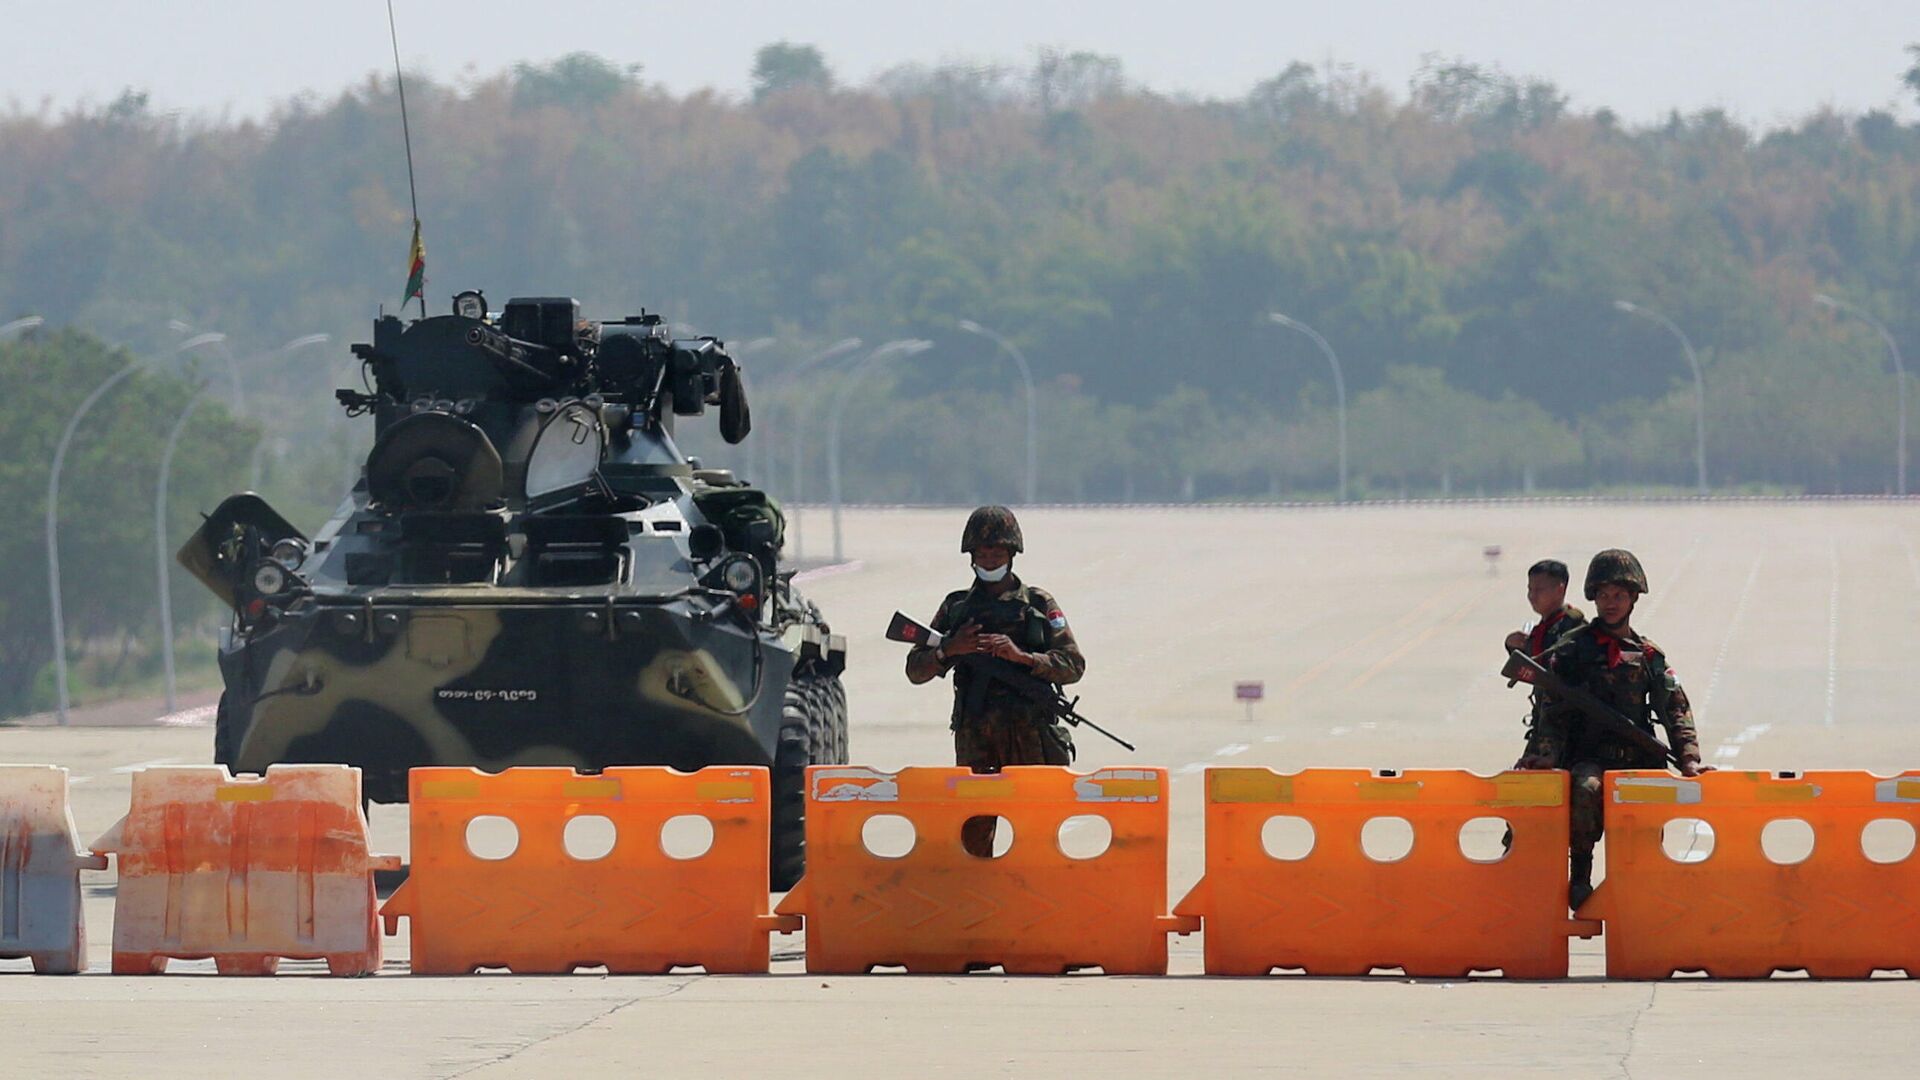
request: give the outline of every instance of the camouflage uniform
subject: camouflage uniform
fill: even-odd
[[[1538,660],[1561,641],[1585,625],[1587,621],[1583,612],[1576,606],[1564,605],[1559,611],[1540,620],[1528,634],[1525,650],[1530,657]],[[1515,768],[1524,768],[1529,759],[1536,761],[1548,759],[1552,756],[1542,750],[1536,735],[1543,709],[1551,703],[1551,698],[1536,689],[1531,698],[1532,705],[1526,721],[1528,731],[1523,753],[1515,764]]]
[[[911,648],[906,660],[907,676],[917,683],[944,676],[958,666],[951,723],[957,764],[981,773],[999,772],[1004,766],[1029,764],[1070,765],[1075,753],[1070,732],[1047,711],[996,682],[975,688],[976,673],[930,646]],[[1061,684],[1076,683],[1084,674],[1086,664],[1058,603],[1044,590],[1026,585],[1010,572],[998,586],[977,582],[970,588],[949,593],[930,622],[931,628],[945,636],[972,622],[984,633],[1005,634],[1021,649],[1041,659],[1026,672],[1041,680]],[[1018,553],[1022,547],[1017,524],[1003,507],[977,510],[963,540],[963,551],[1001,543]],[[981,857],[990,856],[995,828],[994,817],[971,818],[962,830],[963,847]],[[993,528],[975,527],[985,511],[996,511],[1005,518],[992,520]]]
[[[1611,627],[1598,621],[1581,627],[1552,646],[1542,660],[1570,686],[1581,688],[1652,736],[1656,719],[1667,730],[1667,744],[1678,760],[1697,767],[1701,758],[1690,703],[1662,649],[1630,628]],[[1593,850],[1604,831],[1604,774],[1610,770],[1665,769],[1668,760],[1585,718],[1569,706],[1549,703],[1542,710],[1533,735],[1542,756],[1571,772],[1569,902],[1576,910],[1590,893]],[[1584,592],[1593,601],[1603,585],[1621,585],[1640,597],[1649,591],[1645,572],[1632,552],[1612,548],[1596,554],[1589,566]]]
[[[1597,622],[1579,628],[1548,652],[1547,663],[1571,686],[1582,687],[1651,734],[1655,718],[1665,727],[1669,745],[1681,759],[1701,760],[1689,701],[1663,651],[1648,638],[1629,630],[1616,634]],[[1537,720],[1532,741],[1543,756],[1561,763],[1573,773],[1572,840],[1575,852],[1590,852],[1602,833],[1602,779],[1605,771],[1666,768],[1667,760],[1612,734],[1567,708],[1548,705]]]

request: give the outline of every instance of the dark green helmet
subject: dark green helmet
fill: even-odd
[[[1023,539],[1020,527],[1012,511],[1006,507],[990,505],[977,508],[970,516],[966,524],[961,541],[961,552],[972,553],[983,546],[1005,546],[1015,553],[1023,552]]]
[[[1595,600],[1598,589],[1604,584],[1620,584],[1633,590],[1638,594],[1645,594],[1650,591],[1645,573],[1637,557],[1629,551],[1622,549],[1607,549],[1596,554],[1590,563],[1585,581],[1584,594],[1589,601]]]

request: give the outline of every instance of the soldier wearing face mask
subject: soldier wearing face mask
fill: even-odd
[[[961,656],[983,653],[1018,665],[1039,679],[1071,685],[1083,676],[1086,664],[1057,602],[1047,592],[1023,583],[1012,571],[1013,558],[1024,549],[1020,526],[1009,508],[987,505],[973,511],[962,534],[961,550],[970,555],[974,580],[971,587],[948,594],[929,625],[943,636],[939,647],[918,646],[910,650],[905,663],[908,680],[918,685],[947,674]],[[997,683],[988,683],[983,693],[972,693],[972,672],[962,665],[956,673],[952,726],[957,764],[985,773],[997,772],[1004,766],[1030,764],[1067,765],[1073,760],[1074,748],[1068,729],[1045,710]],[[985,858],[992,853],[994,818],[971,818],[961,833],[967,851]]]

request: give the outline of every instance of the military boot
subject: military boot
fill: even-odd
[[[1591,880],[1593,866],[1593,855],[1591,851],[1581,852],[1577,851],[1571,854],[1568,896],[1569,907],[1576,912],[1595,890]]]

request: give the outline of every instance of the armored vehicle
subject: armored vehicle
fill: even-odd
[[[178,560],[234,610],[217,652],[225,686],[216,717],[215,759],[237,770],[258,771],[275,762],[341,762],[361,767],[370,800],[405,801],[409,767],[662,764],[684,769],[727,763],[770,765],[776,799],[771,883],[787,888],[804,866],[804,766],[847,761],[844,644],[780,564],[783,523],[776,503],[723,470],[702,470],[675,445],[675,422],[716,409],[722,437],[737,444],[752,426],[740,370],[717,338],[672,339],[656,314],[588,323],[572,298],[514,298],[496,315],[472,292],[455,297],[455,314],[416,319],[378,318],[371,343],[352,347],[362,364],[362,388],[336,392],[349,416],[372,415],[375,440],[358,480],[331,520],[309,539],[251,492],[228,497],[180,550]]]

